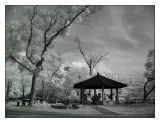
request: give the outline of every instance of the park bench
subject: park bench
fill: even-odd
[[[21,101],[23,107],[24,105],[25,107],[26,103],[29,103],[29,99],[21,99],[23,100],[18,100],[17,102],[17,106],[21,105],[20,104]]]

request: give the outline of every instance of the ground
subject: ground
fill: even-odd
[[[153,104],[132,104],[114,105],[85,105],[84,108],[80,109],[55,109],[49,106],[38,107],[34,106],[33,107],[27,106],[21,106],[17,107],[15,102],[11,103],[6,104],[5,111],[5,117],[8,118],[84,118],[82,117],[91,118],[154,118],[155,116],[155,105]]]

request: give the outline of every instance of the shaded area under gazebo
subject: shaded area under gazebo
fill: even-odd
[[[87,89],[94,89],[94,98],[96,94],[96,89],[102,89],[102,105],[104,101],[104,89],[111,89],[111,96],[112,94],[112,89],[116,89],[116,101],[118,101],[119,100],[118,95],[118,88],[122,88],[127,86],[127,85],[116,81],[105,77],[101,75],[98,72],[97,75],[92,77],[93,78],[90,78],[81,82],[74,84],[73,88],[81,89],[80,98],[82,104],[84,104],[84,90]],[[112,101],[112,98],[111,99]]]

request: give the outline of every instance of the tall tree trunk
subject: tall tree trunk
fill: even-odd
[[[24,98],[25,88],[23,86],[22,95],[23,100]]]
[[[90,78],[92,74],[92,70],[90,66],[89,68],[89,74]]]
[[[50,95],[50,90],[46,98],[46,103]]]
[[[45,99],[44,92],[45,84],[44,86],[44,81],[42,81],[42,96],[43,102]]]
[[[10,92],[9,85],[7,85],[6,96],[6,100],[8,98],[9,92]]]
[[[89,75],[91,78],[92,72],[91,66],[90,65],[89,70]],[[89,93],[91,96],[91,89],[89,89]]]
[[[6,94],[6,98],[8,98],[10,91],[12,87],[12,81],[9,81],[7,87]]]
[[[144,86],[144,94],[143,103],[147,102],[146,101],[146,86]]]
[[[33,75],[32,80],[32,84],[31,88],[30,97],[29,105],[32,106],[33,106],[35,95],[35,86],[38,73],[39,72],[35,72]]]
[[[147,81],[144,86],[144,96],[143,103],[145,103],[147,98],[146,95],[146,87],[149,81],[147,79]]]

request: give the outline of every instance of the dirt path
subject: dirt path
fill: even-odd
[[[117,116],[124,117],[142,118],[154,118],[155,116],[155,105],[151,104],[134,104],[130,105],[117,105],[109,106],[101,105],[97,106],[101,109],[104,109],[111,113],[114,112]],[[105,113],[106,112],[102,113],[105,114]]]
[[[106,109],[108,108],[104,108],[100,106],[96,105],[92,106],[89,107],[91,107],[99,112],[104,115],[106,116],[104,117],[111,118],[125,118],[126,116],[122,114],[119,114],[115,112],[108,110]]]
[[[93,108],[103,114],[118,115],[116,114],[118,113],[113,112],[98,106],[90,106]]]

